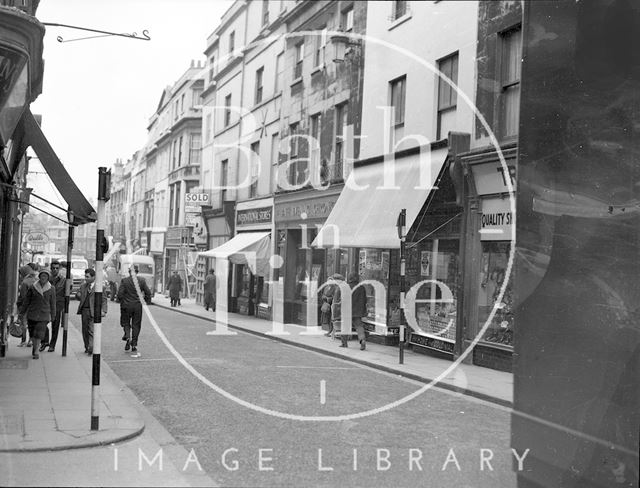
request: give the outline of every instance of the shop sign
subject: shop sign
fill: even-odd
[[[140,235],[140,246],[144,248],[147,248],[148,244],[147,233],[145,232],[141,232]]]
[[[155,253],[163,253],[164,249],[164,239],[165,235],[163,231],[160,233],[151,233],[150,244],[149,251]]]
[[[27,234],[24,238],[24,242],[33,245],[40,245],[45,244],[49,242],[49,238],[47,234],[40,232],[33,233]]]
[[[167,230],[166,237],[166,246],[178,247],[183,244],[183,231],[187,229],[181,227],[172,227]]]
[[[480,227],[481,240],[490,241],[507,241],[512,239],[513,231],[513,215],[511,209],[511,205],[510,198],[488,198],[482,200],[481,229]]]
[[[236,226],[244,226],[260,224],[272,224],[272,206],[267,207],[249,208],[249,209],[237,210],[236,219]]]
[[[476,190],[478,195],[483,195],[505,193],[509,192],[508,182],[510,181],[514,192],[516,188],[516,165],[514,160],[506,160],[508,172],[499,161],[495,161],[487,163],[474,164],[471,168],[474,179]]]
[[[280,203],[276,205],[276,221],[280,222],[291,221],[297,221],[311,219],[326,219],[330,214],[337,200],[338,195],[332,197],[323,199],[314,199],[310,201],[302,202]]]
[[[196,223],[200,216],[200,213],[187,212],[189,213],[185,213],[185,225],[188,227],[195,227]]]
[[[452,342],[424,335],[412,333],[410,339],[410,343],[433,349],[450,354],[453,354],[454,350],[454,343]]]

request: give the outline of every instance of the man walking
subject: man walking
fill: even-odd
[[[182,280],[178,272],[174,270],[172,275],[169,280],[168,285],[170,295],[171,305],[173,307],[180,304],[180,297],[182,289]]]
[[[95,270],[90,268],[85,270],[85,281],[80,288],[80,303],[78,307],[77,314],[81,315],[82,334],[86,355],[92,355],[93,349],[93,336],[94,322],[95,300],[94,288],[95,286]],[[104,317],[107,312],[107,299],[106,294],[102,293],[102,311],[101,316]]]
[[[137,353],[137,345],[141,327],[142,313],[142,304],[138,292],[138,288],[144,296],[143,298],[146,303],[150,303],[151,297],[151,293],[144,279],[138,276],[138,266],[134,265],[129,270],[130,275],[121,281],[118,291],[118,299],[120,303],[121,311],[120,323],[124,330],[124,334],[122,339],[126,341],[125,352],[131,349],[132,353]]]
[[[367,300],[366,293],[364,286],[358,286],[359,282],[359,276],[355,273],[350,273],[348,277],[348,283],[351,289],[354,290],[352,294],[352,309],[351,313],[352,317],[352,325],[356,330],[360,344],[360,350],[366,350],[366,337],[363,324],[361,318],[367,315],[367,311],[366,304]]]
[[[48,352],[54,352],[57,341],[61,319],[65,304],[65,282],[66,280],[60,272],[61,265],[57,260],[53,260],[50,265],[51,273],[51,277],[50,282],[56,294],[56,314],[51,323],[51,334]],[[44,351],[44,344],[40,350]]]
[[[214,270],[212,267],[209,271],[205,279],[204,286],[204,302],[205,310],[209,310],[210,307],[214,312],[216,309],[216,303],[215,299],[216,287],[216,279]]]

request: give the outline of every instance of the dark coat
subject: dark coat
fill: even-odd
[[[133,278],[130,276],[121,280],[117,295],[119,301],[121,305],[141,304]],[[146,303],[150,303],[151,299],[151,293],[149,288],[144,279],[140,277],[135,277],[137,278],[140,289],[144,295],[144,299]]]
[[[56,293],[56,309],[60,310],[64,307],[65,301],[65,284],[66,278],[59,272],[56,278],[51,277],[50,282]]]
[[[89,299],[89,305],[92,319],[94,318],[95,302],[95,286],[91,287],[86,281],[80,287],[80,300],[77,311],[77,314],[82,314],[82,310],[85,300]],[[104,317],[107,312],[108,303],[107,299],[106,294],[102,293],[102,305],[101,316]]]
[[[178,275],[172,275],[169,280],[168,285],[169,290],[171,298],[178,299],[182,290],[182,278]]]
[[[353,290],[353,287],[357,285],[357,283],[353,283],[355,284],[351,284],[352,288],[352,314],[351,312],[352,317],[363,317],[367,315],[367,306],[366,308],[367,301],[366,292],[363,286],[359,286]]]
[[[204,292],[207,294],[215,294],[216,292],[216,278],[214,274],[208,274],[205,279],[204,286]]]
[[[36,290],[34,285],[27,289],[26,296],[22,304],[21,310],[21,314],[26,316],[27,320],[46,322],[50,322],[54,318],[56,313],[55,292],[54,288],[52,287],[42,293]]]

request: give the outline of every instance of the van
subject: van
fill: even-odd
[[[144,255],[130,254],[119,254],[117,257],[116,271],[121,279],[129,276],[129,270],[131,266],[136,265],[138,266],[138,276],[145,280],[151,292],[151,297],[153,298],[155,291],[155,263],[153,257]]]

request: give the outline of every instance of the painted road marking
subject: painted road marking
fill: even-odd
[[[276,368],[281,368],[302,369],[350,369],[348,370],[354,369],[358,369],[360,368],[353,367],[349,367],[327,366],[303,366],[293,365],[291,366],[277,365]]]
[[[321,405],[324,405],[326,402],[326,382],[325,380],[321,380],[320,385],[320,401]]]

